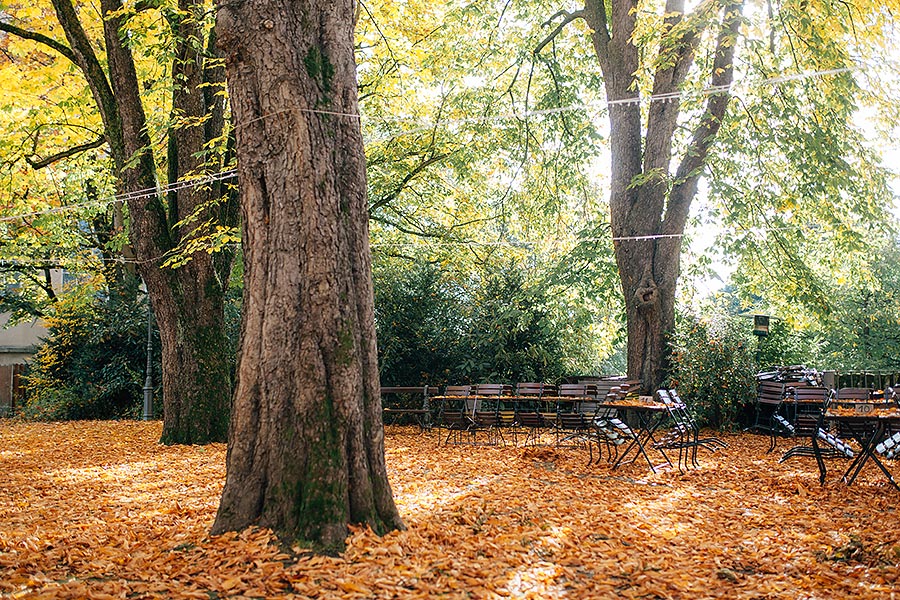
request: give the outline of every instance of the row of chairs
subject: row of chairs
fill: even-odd
[[[798,390],[811,390],[807,392],[802,392],[812,396],[821,395],[837,401],[871,401],[876,391],[868,388],[846,387],[835,390],[803,380],[793,381],[760,380],[757,385],[757,395],[755,409],[755,419],[751,429],[766,432],[773,436],[779,436],[785,434],[784,419],[791,421],[793,417],[792,411],[785,411],[785,404],[793,403]],[[897,392],[889,388],[881,397],[889,399],[897,396]]]
[[[584,443],[597,415],[599,401],[623,398],[636,387],[635,382],[615,380],[597,382],[567,383],[556,385],[537,382],[522,382],[513,387],[505,384],[483,384],[447,387],[443,396],[439,397],[440,405],[435,424],[448,431],[445,443],[477,443],[479,436],[485,436],[487,444],[505,443],[504,432],[513,436],[516,444],[520,435],[525,435],[525,445],[539,443],[550,433],[557,444]]]
[[[534,445],[551,440],[556,445],[575,445],[589,448],[591,462],[594,461],[593,445],[598,447],[597,462],[605,455],[607,461],[617,463],[621,448],[632,449],[637,443],[639,452],[645,452],[640,431],[636,431],[620,417],[617,410],[607,405],[638,393],[640,386],[637,382],[619,381],[551,385],[539,383],[520,383],[514,388],[497,384],[483,384],[475,386],[449,386],[440,400],[442,408],[438,414],[437,425],[448,431],[444,443],[477,443],[480,435],[487,444],[505,444],[504,433],[512,435],[517,445],[519,436],[524,435],[524,445]],[[688,406],[679,396],[676,389],[657,391],[660,402],[665,404],[669,425],[659,437],[650,440],[654,448],[662,450],[678,450],[678,470],[698,465],[697,449],[718,450],[728,446],[724,441],[715,437],[700,437],[700,429]]]

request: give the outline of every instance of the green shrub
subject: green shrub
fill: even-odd
[[[757,361],[760,369],[765,369],[772,366],[802,364],[812,366],[819,364],[818,355],[818,347],[821,343],[815,333],[799,331],[793,328],[787,321],[780,319],[773,319],[770,323],[770,330],[767,336],[760,338],[757,354]]]
[[[77,288],[62,295],[45,318],[48,334],[25,375],[26,403],[22,412],[25,418],[43,420],[132,418],[141,414],[145,375],[147,334],[146,325],[147,313],[146,300],[136,301],[135,288],[121,290],[103,298],[97,292],[98,287],[90,282],[81,282]],[[157,385],[160,373],[158,340],[154,340],[154,370]]]
[[[679,318],[672,340],[672,368],[669,385],[678,389],[680,395],[690,402],[698,418],[703,424],[719,428],[729,428],[737,426],[748,406],[752,405],[755,395],[755,377],[757,369],[754,357],[756,342],[750,331],[749,321],[740,317],[717,315],[708,320],[691,317]]]
[[[375,273],[375,306],[381,380],[384,385],[442,385],[449,383],[552,381],[568,373],[586,371],[591,361],[592,346],[585,338],[589,329],[590,313],[538,282],[527,280],[518,265],[490,269],[464,278],[443,271],[434,263],[423,263],[403,270],[383,267]]]
[[[435,266],[426,263],[415,266],[406,271],[390,270],[375,279],[375,310],[381,382],[385,385],[441,385],[460,376],[458,366],[462,360],[464,332],[466,328],[465,301],[461,288],[445,278]]]
[[[467,339],[470,350],[461,368],[468,381],[514,382],[519,381],[553,381],[565,374],[567,365],[566,339],[575,335],[574,329],[562,319],[560,308],[548,288],[525,281],[520,269],[511,266],[485,276],[472,304]]]

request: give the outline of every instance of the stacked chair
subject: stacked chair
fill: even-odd
[[[659,389],[656,396],[666,407],[672,425],[664,435],[655,443],[655,447],[662,449],[675,449],[679,450],[678,465],[680,473],[692,466],[700,466],[697,457],[698,449],[703,448],[714,452],[728,446],[726,442],[717,437],[709,437],[701,438],[699,425],[687,405],[680,397],[676,389]]]
[[[768,370],[757,374],[757,393],[754,423],[750,429],[768,432],[774,435],[785,434],[776,416],[789,388],[801,386],[822,387],[821,374],[813,369],[809,369],[801,365],[793,365],[784,367],[774,367]]]
[[[876,446],[875,451],[888,459],[894,459],[900,457],[900,431],[895,431]],[[885,392],[885,399],[896,403],[900,403],[900,390],[892,388],[888,388]]]

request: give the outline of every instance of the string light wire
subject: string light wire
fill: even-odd
[[[508,247],[513,248],[534,247],[543,244],[553,245],[591,243],[614,241],[645,241],[688,237],[691,234],[661,234],[655,235],[608,237],[587,237],[559,238],[535,240],[500,240],[486,241],[472,240],[412,242],[376,242],[371,244],[371,248],[399,248],[480,247]],[[94,254],[90,256],[59,256],[40,259],[34,258],[0,258],[0,269],[7,267],[20,267],[24,266],[39,267],[63,268],[65,263],[74,262],[83,265],[88,263],[90,259],[109,264],[143,264],[155,262],[166,259],[170,252],[150,259],[131,259],[122,257],[106,258]],[[782,231],[819,230],[816,224],[774,227],[735,228],[721,233],[730,235],[749,234],[762,235],[769,232]],[[236,248],[242,247],[239,241],[223,245]]]
[[[589,110],[601,110],[610,106],[672,101],[694,95],[706,96],[731,92],[738,84],[734,82],[726,85],[709,87],[697,92],[678,92],[589,103],[480,117],[459,117],[429,122],[410,117],[389,116],[388,120],[399,122],[408,121],[428,125],[420,128],[403,131],[391,137],[407,136],[422,131],[430,131],[438,125],[447,125],[512,120],[521,120],[531,117]],[[0,216],[0,223],[43,216],[94,207],[104,207],[114,203],[151,197],[236,177],[238,171],[233,168],[202,177],[174,182],[165,186],[149,188],[108,196],[97,200],[40,210]],[[860,67],[842,67],[780,76],[767,79],[755,84],[760,87],[799,80],[829,76],[858,70]],[[236,129],[245,127],[255,122],[294,111],[307,113],[358,119],[367,118],[360,114],[307,108],[287,108],[235,125]],[[672,234],[668,236],[637,236],[613,238],[613,241],[657,239],[661,237],[677,237],[681,234]]]

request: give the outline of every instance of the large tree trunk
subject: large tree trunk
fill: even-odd
[[[653,242],[639,244],[647,249],[648,254],[626,250],[620,246],[630,243],[626,240],[617,243],[616,256],[626,306],[628,378],[641,380],[647,390],[656,390],[667,376],[669,367],[668,356],[668,338],[674,327],[675,292],[680,255],[678,251],[665,253]]]
[[[270,527],[286,540],[307,540],[330,549],[343,543],[350,523],[365,523],[379,533],[402,526],[386,475],[376,350],[363,147],[359,123],[353,43],[355,1],[349,0],[249,0],[239,3],[220,2],[217,30],[224,53],[236,128],[244,239],[245,288],[240,351],[228,449],[226,483],[212,532],[240,529],[252,524]]]

